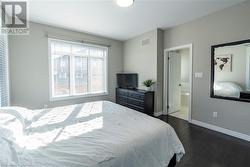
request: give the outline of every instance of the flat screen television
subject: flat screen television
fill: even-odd
[[[132,89],[136,89],[138,86],[138,74],[134,73],[118,73],[117,76],[117,86],[120,88]]]

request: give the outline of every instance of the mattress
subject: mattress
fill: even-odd
[[[108,101],[93,102],[40,110],[31,110],[19,113],[16,109],[7,109],[2,108],[0,111],[5,116],[0,115],[0,131],[11,131],[11,133],[2,133],[0,140],[0,147],[2,148],[0,160],[1,165],[14,165],[25,166],[48,167],[149,167],[166,167],[175,153],[177,157],[178,162],[185,153],[184,149],[173,128],[165,122],[136,111]],[[20,128],[13,128],[15,126]]]

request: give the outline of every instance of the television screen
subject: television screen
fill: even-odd
[[[117,75],[117,85],[120,89],[121,88],[136,89],[138,86],[138,74],[134,73],[133,74],[131,73],[120,73],[118,74]]]

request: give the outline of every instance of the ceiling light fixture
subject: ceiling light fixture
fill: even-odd
[[[133,5],[134,1],[135,0],[116,0],[117,5],[121,7],[128,7],[132,5]]]

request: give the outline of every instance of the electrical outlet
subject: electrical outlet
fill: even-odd
[[[217,118],[218,114],[217,112],[213,112],[213,117],[216,118]]]
[[[46,104],[44,104],[44,109],[47,109],[48,107],[48,105]]]

